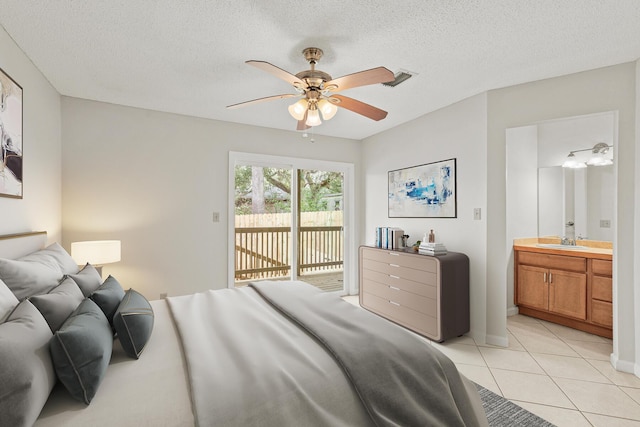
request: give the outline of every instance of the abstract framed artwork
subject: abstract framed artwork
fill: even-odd
[[[445,160],[396,170],[388,172],[388,218],[457,218],[456,187],[456,158]]]
[[[22,87],[0,68],[0,197],[23,198],[23,193],[23,94]]]

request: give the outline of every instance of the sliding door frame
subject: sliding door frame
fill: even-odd
[[[240,165],[250,165],[266,167],[292,168],[292,187],[291,191],[292,203],[292,219],[291,217],[293,252],[291,256],[292,265],[291,272],[291,280],[298,280],[297,274],[298,254],[298,216],[294,209],[298,209],[298,187],[297,170],[318,170],[339,172],[343,173],[343,185],[344,209],[343,223],[344,253],[343,276],[344,281],[343,294],[356,294],[358,289],[357,280],[356,233],[355,228],[355,165],[350,163],[278,156],[230,151],[228,167],[229,171],[228,204],[228,288],[233,288],[235,281],[235,166]]]

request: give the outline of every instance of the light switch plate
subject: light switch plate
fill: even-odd
[[[212,217],[213,222],[219,222],[220,220],[220,213],[218,212],[213,212]]]
[[[474,220],[481,220],[481,208],[474,208]]]
[[[611,226],[611,221],[609,220],[600,220],[600,228],[610,228]]]

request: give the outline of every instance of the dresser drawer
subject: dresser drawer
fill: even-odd
[[[403,306],[390,303],[389,301],[372,294],[365,293],[363,296],[363,306],[387,318],[426,336],[436,340],[440,340],[440,336],[437,318],[430,316],[424,314]]]
[[[612,327],[613,323],[612,308],[612,303],[596,300],[592,300],[591,317],[592,322],[604,326],[608,327]]]
[[[362,269],[374,271],[390,276],[427,284],[433,286],[437,286],[437,277],[436,273],[398,266],[397,264],[390,264],[368,259],[364,259],[362,262]]]
[[[364,249],[362,253],[364,260],[371,260],[399,267],[405,267],[409,268],[433,273],[434,275],[437,271],[437,264],[435,260],[424,256],[381,250],[368,250]]]
[[[592,298],[608,302],[612,302],[612,279],[608,277],[597,276],[593,276],[592,283]]]
[[[422,283],[409,280],[395,276],[392,276],[371,270],[363,269],[362,272],[364,281],[363,284],[363,290],[365,292],[371,282],[375,282],[381,284],[394,287],[410,293],[430,298],[435,300],[437,297],[437,287],[434,285],[429,285]]]
[[[370,293],[379,297],[399,304],[402,306],[408,307],[418,312],[436,317],[438,308],[436,299],[429,298],[419,295],[410,293],[403,290],[375,282],[369,282],[364,290],[365,294]]]

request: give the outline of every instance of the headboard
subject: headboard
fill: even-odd
[[[15,259],[23,256],[45,247],[47,240],[47,231],[39,231],[37,232],[33,232],[5,235],[0,235],[0,258],[11,259]]]

